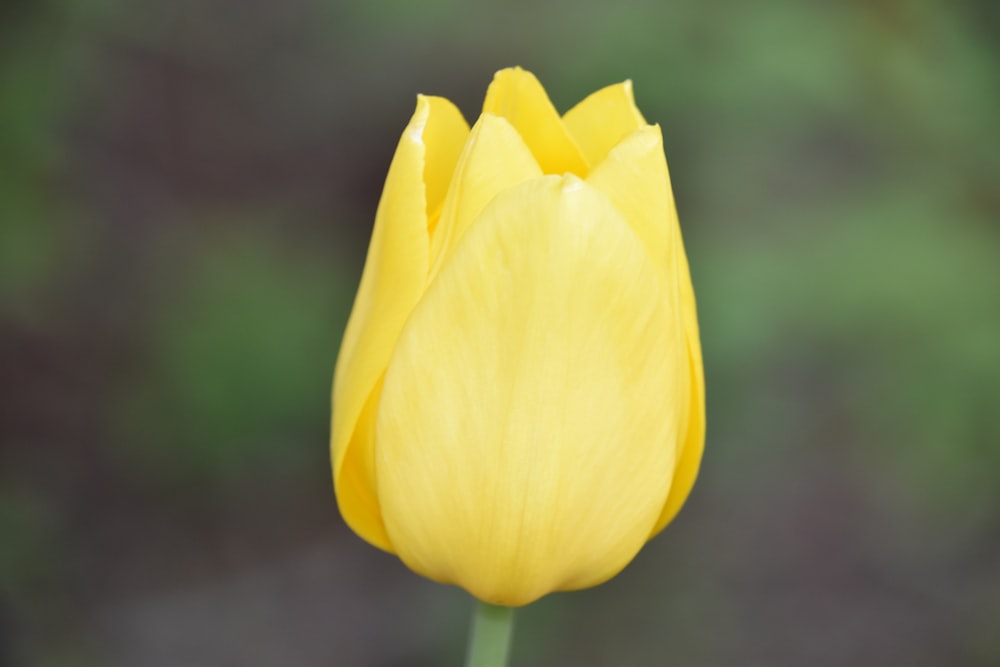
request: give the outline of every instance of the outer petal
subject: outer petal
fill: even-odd
[[[522,606],[547,593],[596,585],[622,570],[646,540],[668,494],[674,467],[679,395],[685,371],[679,350],[680,322],[648,253],[609,201],[573,175],[531,180],[497,197],[468,231],[407,323],[387,371],[378,416],[377,478],[379,499],[391,543],[407,565],[431,579],[460,585],[484,601]]]
[[[705,400],[701,351],[694,294],[671,190],[660,130],[657,126],[648,126],[631,134],[610,152],[605,160],[597,166],[588,178],[589,182],[607,194],[633,227],[672,286],[672,298],[679,304],[684,325],[684,346],[686,351],[689,380],[681,398],[685,415],[678,426],[681,447],[673,486],[652,534],[659,532],[672,520],[686,499],[696,479],[703,450],[705,431]]]
[[[686,500],[696,480],[703,452],[706,430],[705,397],[703,365],[695,298],[687,260],[678,226],[677,233],[677,251],[680,262],[679,267],[681,308],[688,351],[690,383],[691,388],[688,417],[681,422],[686,426],[682,432],[681,448],[672,486],[664,507],[651,536],[656,534],[672,521]]]
[[[549,99],[543,87],[534,75],[519,68],[510,68],[498,71],[487,91],[482,112],[504,117],[516,128],[532,151],[544,172],[548,174],[560,174],[569,172],[584,176],[588,173],[589,165]]]
[[[563,116],[563,121],[590,164],[595,165],[599,164],[613,147],[617,145],[624,137],[647,125],[634,102],[632,82],[628,80],[622,83],[608,86],[590,95]]]
[[[340,349],[334,381],[331,447],[335,488],[342,515],[354,531],[372,544],[386,550],[392,549],[382,522],[375,493],[373,444],[375,407],[378,401],[378,387],[401,328],[426,287],[429,259],[427,209],[435,204],[432,197],[443,197],[454,162],[469,130],[457,109],[445,99],[420,96],[415,113],[401,139],[391,165],[379,205],[362,280]]]
[[[436,272],[441,262],[487,204],[498,194],[524,181],[542,175],[542,171],[529,149],[513,126],[505,118],[485,113],[476,123],[455,168],[453,178],[444,203],[441,219],[431,238],[432,277]]]

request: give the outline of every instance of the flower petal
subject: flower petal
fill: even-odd
[[[677,245],[680,263],[679,268],[681,308],[687,349],[690,380],[690,393],[687,417],[682,422],[679,456],[672,486],[663,510],[650,537],[659,532],[672,521],[686,500],[696,480],[703,452],[706,429],[705,397],[703,365],[695,298],[688,263],[678,227]]]
[[[512,606],[524,605],[549,592],[594,586],[619,572],[644,544],[666,500],[674,469],[679,400],[686,371],[679,349],[682,334],[676,310],[648,253],[610,202],[577,177],[536,178],[498,196],[483,212],[448,259],[404,328],[386,374],[378,416],[377,478],[379,502],[391,542],[402,560],[415,571],[436,580],[460,585],[482,600]]]
[[[694,294],[678,221],[659,126],[646,126],[623,139],[592,172],[587,180],[610,198],[644,243],[655,263],[661,270],[675,302],[680,304],[689,379],[679,397],[685,413],[679,424],[679,455],[675,477],[669,496],[652,534],[658,533],[672,520],[683,504],[693,485],[700,465],[705,435],[705,404],[702,359]]]
[[[628,80],[621,83],[605,87],[587,97],[563,116],[563,121],[587,160],[592,165],[598,165],[613,147],[617,145],[625,136],[645,126],[646,122],[634,102],[632,82]]]
[[[677,220],[659,126],[654,125],[644,127],[631,133],[608,153],[605,159],[594,168],[586,181],[606,195],[618,209],[645,245],[655,263],[665,275],[673,272],[673,245]]]
[[[542,172],[531,152],[512,125],[505,118],[485,113],[476,123],[455,168],[453,179],[444,203],[441,219],[431,238],[432,278],[450,248],[455,246],[472,222],[497,194],[529,179],[541,176]]]
[[[359,289],[344,336],[334,378],[331,450],[335,488],[341,512],[349,526],[367,541],[383,549],[392,550],[375,500],[373,430],[380,381],[399,333],[426,286],[429,263],[427,212],[434,196],[442,199],[456,159],[469,130],[457,109],[446,99],[420,96],[416,110],[399,143],[388,174],[376,216],[372,239]]]
[[[420,95],[417,100],[426,99],[431,108],[430,121],[423,127],[422,140],[426,150],[423,171],[426,199],[426,208],[429,219],[441,208],[451,181],[456,164],[470,132],[469,127],[460,111],[446,98]]]
[[[583,176],[587,174],[589,165],[555,109],[541,84],[534,75],[520,68],[509,68],[497,72],[488,89],[483,107],[483,112],[504,117],[515,127],[531,150],[545,174],[562,174],[568,172]]]

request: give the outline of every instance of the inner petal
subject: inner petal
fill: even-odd
[[[584,177],[588,173],[590,165],[554,107],[541,84],[534,75],[520,68],[509,68],[497,72],[487,92],[482,112],[504,117],[517,129],[546,174],[561,174],[569,172]]]

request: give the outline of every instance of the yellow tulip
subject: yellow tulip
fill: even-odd
[[[339,354],[333,390],[332,461],[337,500],[346,523],[367,542],[396,555],[414,571],[436,581],[459,585],[484,602],[522,606],[548,593],[594,586],[614,576],[676,515],[694,483],[702,453],[705,423],[702,366],[694,299],[658,126],[647,124],[633,102],[631,81],[601,89],[560,117],[535,76],[516,67],[498,72],[487,92],[482,114],[472,129],[446,98],[420,96],[389,169],[360,286]]]

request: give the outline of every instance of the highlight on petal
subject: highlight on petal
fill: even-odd
[[[341,512],[349,526],[367,541],[385,550],[392,550],[379,513],[374,481],[374,419],[379,383],[403,324],[424,290],[429,266],[428,210],[437,198],[442,199],[456,159],[469,131],[457,108],[442,98],[420,96],[413,116],[401,137],[380,199],[367,259],[355,303],[343,339],[334,378],[331,448],[334,482]]]
[[[482,112],[504,117],[515,127],[535,156],[545,174],[573,173],[582,177],[588,173],[589,165],[555,109],[541,84],[534,75],[517,67],[498,71],[487,91]]]
[[[579,103],[563,116],[563,121],[590,164],[595,165],[599,164],[613,147],[617,145],[625,136],[647,125],[645,120],[636,106],[634,100],[632,82],[628,80],[624,82],[606,87],[592,94]]]
[[[526,180],[542,176],[542,171],[529,149],[513,126],[505,118],[485,113],[476,123],[455,168],[455,172],[442,210],[441,219],[431,238],[431,278],[435,275],[449,248],[455,245],[475,218],[496,195]]]
[[[376,456],[378,499],[393,548],[410,568],[437,581],[458,584],[483,601],[514,606],[524,605],[551,591],[583,588],[601,583],[619,572],[645,543],[667,499],[675,464],[675,444],[685,372],[679,314],[650,255],[609,200],[577,177],[538,177],[502,194],[489,204],[459,243],[404,328],[387,371],[377,417],[378,445]]]

